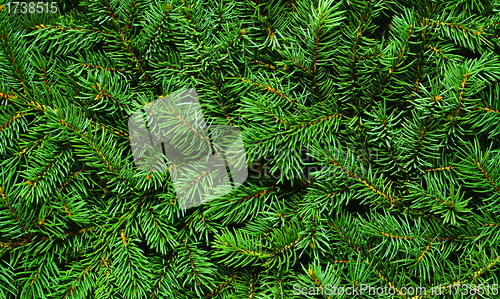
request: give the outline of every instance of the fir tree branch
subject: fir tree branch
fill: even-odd
[[[313,87],[315,92],[318,96],[320,101],[321,101],[321,96],[319,93],[319,88],[316,81],[317,69],[316,65],[317,61],[319,43],[320,39],[321,32],[321,28],[323,24],[324,12],[322,12],[319,18],[319,25],[316,33],[315,42],[315,46],[313,54],[313,62],[311,67],[311,71],[313,83]],[[318,10],[320,9],[320,5],[321,1],[319,1],[318,6]]]
[[[96,65],[93,65],[85,63],[83,63],[79,64],[86,68],[101,70],[104,70],[114,72],[124,73],[127,71],[118,69],[108,67],[104,67]]]
[[[30,185],[29,190],[24,194],[24,198],[25,197],[34,189],[38,182],[40,182],[51,167],[53,167],[58,158],[60,158],[65,149],[66,149],[67,145],[63,145],[63,146],[59,151],[54,157],[42,170],[42,171],[35,179],[30,181],[26,181],[25,184]]]
[[[367,0],[366,3],[365,7],[360,20],[359,21],[358,27],[356,32],[356,36],[354,40],[354,43],[352,47],[352,53],[351,57],[352,61],[350,67],[350,84],[351,82],[350,89],[351,95],[356,103],[357,100],[354,94],[355,71],[357,60],[360,59],[356,56],[357,54],[359,39],[362,35],[362,25],[364,25],[366,21],[366,16],[371,3],[371,0]],[[368,59],[363,57],[362,59]]]
[[[301,110],[305,113],[306,111],[303,107],[287,96],[281,92],[268,85],[262,85],[256,82],[252,82],[246,79],[241,77],[238,74],[238,78],[244,82],[254,86],[256,86],[260,88],[264,88],[267,91],[277,95],[285,99],[289,102],[294,106]]]
[[[132,0],[132,7],[131,5],[130,13],[128,17],[127,22],[125,26],[126,29],[129,30],[130,30],[133,20],[134,14],[136,13],[137,5],[137,0]]]
[[[186,253],[190,263],[196,284],[196,285],[201,286],[201,284],[198,278],[198,272],[195,266],[194,261],[192,257],[188,247],[185,240],[182,240],[182,242],[186,251]]]
[[[362,103],[360,108],[363,109],[374,97],[378,95],[378,94],[382,88],[388,81],[391,75],[399,66],[403,54],[406,46],[407,46],[413,30],[413,24],[411,23],[410,22],[407,36],[400,51],[397,56],[395,64],[391,67],[386,75],[377,85],[374,90],[368,98]]]
[[[316,286],[317,287],[323,289],[323,286],[321,284],[314,275],[314,274],[311,268],[310,267],[307,271],[308,274],[311,280]],[[325,297],[328,299],[331,297],[328,295]]]
[[[164,67],[168,69],[173,70],[179,73],[187,75],[187,76],[195,78],[199,80],[200,78],[196,75],[185,72],[179,69],[175,68],[171,66],[165,65]],[[167,64],[167,63],[160,60],[160,61],[157,62],[160,64]]]
[[[429,249],[432,245],[433,243],[431,239],[430,243],[425,249],[419,257],[418,256],[417,263],[421,261],[420,260],[424,257],[425,254]]]
[[[248,290],[248,299],[252,299],[254,294],[254,278],[253,273],[250,273],[250,279],[248,285],[249,283]]]
[[[6,206],[9,211],[14,217],[19,224],[22,229],[27,233],[29,239],[31,240],[31,238],[30,234],[27,230],[26,228],[17,215],[14,210],[9,204],[6,198],[6,196],[1,187],[0,188],[0,195],[2,198]]]
[[[302,128],[313,125],[313,124],[317,124],[324,121],[329,120],[333,118],[340,118],[344,115],[342,113],[339,113],[335,114],[322,117],[318,119],[310,121],[306,123],[303,123],[297,126],[290,127],[291,130],[295,130],[299,128]]]
[[[275,70],[276,68],[276,66],[272,65],[272,64],[261,61],[255,59],[249,58],[247,58],[247,60],[255,64],[260,65],[266,66],[268,68],[272,70]],[[304,71],[306,71],[305,68]]]
[[[136,190],[132,187],[130,182],[125,179],[119,172],[117,169],[113,168],[111,164],[104,154],[98,149],[93,141],[87,136],[83,133],[79,131],[78,130],[63,119],[58,118],[57,121],[60,125],[66,127],[70,129],[80,136],[87,144],[91,146],[96,153],[97,153],[108,169],[110,171],[119,177],[120,180],[124,183],[126,187],[130,189],[131,191],[136,192]]]
[[[108,4],[106,0],[100,0],[100,4],[104,7],[105,13],[110,19],[114,20],[115,24],[118,24],[118,20],[119,18],[112,10],[109,3]]]
[[[236,276],[238,275],[234,274],[230,276],[229,279],[225,280],[224,283],[219,284],[217,287],[205,295],[206,298],[212,298],[215,296],[222,290],[231,284]]]
[[[1,92],[0,93],[0,98],[2,98],[6,100],[13,99],[17,99],[17,97],[15,93],[13,92],[10,94],[5,94]]]
[[[487,107],[483,107],[479,106],[478,108],[473,108],[473,110],[480,110],[485,111],[491,113],[495,113],[500,114],[500,111],[498,110],[491,109]]]
[[[83,270],[81,274],[74,283],[67,291],[64,296],[63,299],[65,299],[71,295],[75,290],[75,285],[77,285],[89,274],[89,270],[87,266],[83,269]]]
[[[150,294],[151,298],[155,298],[156,297],[156,293],[159,289],[160,286],[162,282],[165,278],[166,274],[167,274],[165,270],[163,270],[158,281],[154,286],[153,289]],[[171,259],[172,261],[173,253],[168,259],[166,262],[165,267],[170,267],[171,265]]]
[[[442,166],[444,167],[439,167],[435,168],[425,169],[424,172],[432,172],[443,171],[447,171],[452,170],[456,168],[455,166]]]
[[[153,45],[156,40],[156,39],[158,36],[158,32],[165,22],[169,16],[170,10],[172,9],[171,5],[167,3],[162,13],[162,16],[158,24],[155,28],[153,33],[149,41],[146,45],[147,46],[146,49],[145,53],[148,53],[150,50],[151,45]]]
[[[349,246],[350,247],[355,250],[356,253],[361,253],[361,251],[355,244],[351,242],[351,240],[346,237],[344,233],[336,227],[333,223],[329,222],[328,224],[334,231],[338,233],[341,237]]]
[[[103,34],[104,38],[104,35],[111,34],[111,32],[103,30],[97,30],[89,28],[68,27],[65,27],[57,25],[45,25],[40,23],[40,24],[30,29],[37,30],[41,30],[45,31],[57,29],[59,31],[65,32],[68,31],[81,31],[87,33],[96,33]]]
[[[477,167],[494,189],[495,190],[499,193],[500,193],[500,188],[492,179],[480,164],[479,162],[473,159],[474,163]]]
[[[11,47],[9,43],[8,38],[5,34],[4,30],[0,31],[0,44],[2,47],[3,51],[7,57],[8,61],[10,65],[13,69],[14,70],[16,79],[18,80],[21,85],[21,89],[20,93],[25,93],[24,84],[25,79],[21,71],[21,68],[16,61],[14,57],[13,51],[14,51]]]
[[[14,122],[22,116],[23,115],[28,113],[26,112],[19,112],[17,113],[6,121],[6,122],[0,125],[0,133],[8,127],[14,124]]]
[[[457,107],[455,111],[455,116],[458,116],[460,113],[461,106],[463,93],[465,89],[465,85],[470,76],[469,73],[467,73],[463,75],[463,79],[462,79],[460,88],[459,92],[458,101]]]
[[[95,122],[93,121],[89,124],[91,124],[92,128],[97,129],[104,130],[109,132],[116,136],[117,136],[123,139],[130,139],[131,137],[125,132],[119,129],[110,128],[109,126],[96,122],[97,126],[93,123]],[[124,107],[124,104],[120,104],[123,105]]]
[[[233,38],[229,44],[225,48],[224,52],[222,56],[224,56],[219,60],[219,64],[218,67],[216,71],[216,74],[219,74],[220,71],[224,62],[225,58],[233,46],[234,42],[238,40],[241,36],[246,34],[246,30],[244,29],[242,29],[237,35],[237,36]]]

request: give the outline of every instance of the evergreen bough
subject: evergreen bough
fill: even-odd
[[[8,12],[4,0],[0,15],[0,298],[350,298],[346,295],[313,295],[309,288],[353,286],[393,287],[398,297],[403,288],[425,286],[428,291],[410,298],[436,298],[429,288],[438,286],[450,298],[460,298],[462,292],[473,294],[472,286],[489,286],[479,298],[499,298],[492,286],[499,284],[500,245],[500,1],[489,1],[255,0],[158,1],[138,0],[89,0],[59,2],[58,13],[23,14]],[[250,173],[246,183],[225,196],[185,211],[180,209],[169,173],[139,171],[134,165],[127,126],[129,115],[156,99],[192,87],[196,90],[209,125],[231,125],[241,129]],[[360,298],[381,298],[365,292]]]

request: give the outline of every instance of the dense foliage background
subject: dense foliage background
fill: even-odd
[[[500,221],[500,1],[354,1],[311,0],[267,1],[207,0],[203,1],[85,0],[59,2],[56,13],[14,13],[4,0],[0,11],[0,298],[349,298],[346,294],[313,295],[317,290],[336,287],[390,287],[394,295],[404,295],[405,288],[423,285],[428,289],[419,298],[441,297],[429,288],[436,287],[451,298],[479,291],[481,298],[498,298]],[[187,210],[180,211],[168,172],[142,172],[135,167],[126,123],[131,114],[155,99],[191,87],[195,87],[208,123],[236,126],[242,131],[249,169],[247,182],[226,196]],[[381,297],[364,291],[359,298]],[[193,182],[194,189],[205,180]]]

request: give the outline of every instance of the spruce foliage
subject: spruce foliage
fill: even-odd
[[[451,298],[477,294],[482,298],[498,298],[500,271],[500,8],[498,0],[477,1],[273,0],[83,0],[59,1],[56,13],[14,13],[12,2],[0,0],[0,298],[13,298],[351,298],[350,294],[316,294],[321,290],[364,286],[390,288],[395,296],[414,298],[438,298],[437,289]],[[241,129],[250,176],[242,186],[219,198],[187,210],[180,209],[169,172],[145,172],[134,167],[127,122],[131,114],[157,98],[195,87],[208,125],[229,125]],[[404,296],[405,288],[424,286],[425,292]],[[381,298],[365,290],[359,298]]]

